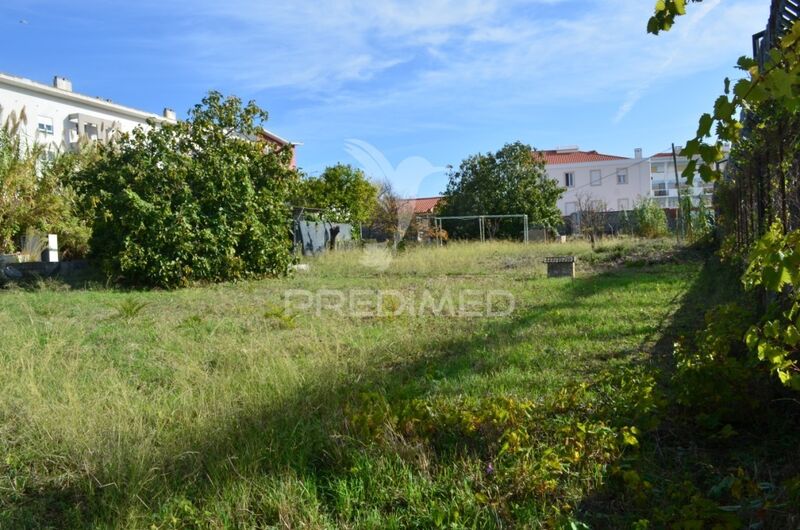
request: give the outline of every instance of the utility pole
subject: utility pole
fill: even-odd
[[[672,143],[672,155],[675,175],[676,185],[676,189],[678,196],[678,205],[676,221],[676,234],[677,242],[680,243],[681,235],[682,216],[681,213],[681,197],[680,182],[678,170],[677,155],[675,145],[676,144]]]

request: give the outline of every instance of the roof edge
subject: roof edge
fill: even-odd
[[[26,89],[53,97],[94,107],[101,110],[111,111],[132,117],[145,120],[150,119],[160,122],[174,123],[175,121],[157,114],[132,108],[95,97],[68,91],[57,88],[25,78],[11,75],[0,72],[0,85],[9,85],[13,87]]]

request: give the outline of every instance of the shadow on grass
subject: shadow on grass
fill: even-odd
[[[778,494],[778,483],[796,476],[800,480],[800,464],[795,457],[800,441],[800,403],[773,379],[764,377],[753,368],[747,380],[748,394],[734,397],[747,404],[725,420],[734,422],[725,428],[704,426],[710,415],[725,414],[710,403],[681,404],[672,377],[676,370],[673,354],[676,341],[691,337],[706,326],[705,315],[711,308],[732,303],[755,310],[757,303],[754,297],[742,292],[740,272],[721,264],[716,257],[709,257],[700,273],[680,301],[679,309],[667,317],[646,362],[657,380],[666,401],[661,405],[659,426],[644,437],[637,458],[620,463],[620,468],[636,474],[606,481],[606,486],[585,498],[577,512],[594,528],[616,528],[631,527],[639,522],[641,528],[673,527],[678,528],[797,528],[800,523],[800,510],[789,501],[786,492]]]
[[[435,393],[439,382],[456,380],[465,375],[490,371],[503,366],[506,359],[499,357],[487,359],[484,352],[501,350],[531,340],[523,332],[549,312],[571,308],[608,289],[630,288],[645,289],[657,282],[664,269],[635,268],[607,272],[596,276],[576,279],[567,290],[575,299],[525,308],[509,321],[493,321],[480,326],[480,332],[455,340],[433,340],[414,354],[370,367],[343,379],[306,385],[295,394],[252,415],[237,417],[212,432],[197,432],[188,427],[182,445],[187,452],[164,461],[147,464],[160,470],[159,476],[140,491],[131,491],[82,482],[69,486],[44,484],[31,486],[21,497],[1,505],[0,522],[16,528],[114,526],[123,524],[122,519],[131,503],[145,503],[152,513],[160,513],[178,497],[200,504],[216,496],[236,481],[251,482],[264,475],[292,472],[300,476],[314,476],[320,483],[346,476],[355,454],[351,447],[343,447],[338,437],[345,423],[344,408],[366,392],[381,393],[390,402],[425,397]],[[685,298],[680,310],[671,319],[662,338],[656,345],[656,353],[665,354],[673,336],[693,329],[702,319],[702,313],[716,294],[720,278],[707,266]],[[261,514],[258,524],[279,524],[276,514]],[[576,370],[573,376],[578,379],[586,375]],[[645,338],[643,345],[654,340],[652,335]],[[381,352],[376,352],[375,359],[382,359]],[[587,499],[587,506],[593,506],[593,499]]]

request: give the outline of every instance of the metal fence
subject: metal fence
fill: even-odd
[[[775,124],[767,129],[760,127],[763,116],[747,113],[743,113],[744,137],[752,137],[756,128],[765,140],[757,150],[750,152],[734,152],[727,167],[725,181],[717,188],[716,197],[719,220],[726,232],[734,238],[735,245],[741,250],[745,249],[766,232],[773,220],[779,219],[783,223],[785,231],[800,228],[800,157],[796,148],[800,133],[800,120],[791,116],[778,116],[773,120]],[[781,38],[800,17],[800,0],[772,0],[769,19],[765,30],[753,35],[753,55],[762,69],[768,64],[770,51],[775,48]]]

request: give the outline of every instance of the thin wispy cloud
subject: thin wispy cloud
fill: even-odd
[[[212,79],[231,80],[253,91],[284,88],[323,101],[349,93],[366,105],[410,94],[435,100],[466,96],[489,85],[505,85],[504,99],[544,102],[549,98],[594,97],[613,89],[621,102],[614,121],[621,121],[652,84],[663,78],[682,77],[718,64],[718,57],[749,32],[753,20],[765,9],[750,2],[710,0],[699,6],[671,33],[658,38],[646,35],[643,28],[651,8],[649,1],[507,1],[441,0],[363,3],[344,0],[330,0],[312,5],[291,3],[269,5],[243,0],[224,2],[197,0],[169,4],[190,14],[174,38],[174,46],[187,52],[201,74]],[[713,10],[714,20],[705,19]]]
[[[15,24],[3,27],[19,52],[4,60],[7,70],[23,74],[36,68],[35,78],[44,80],[56,73],[75,74],[78,90],[88,83],[90,92],[155,111],[166,105],[186,110],[211,88],[255,99],[271,112],[270,128],[306,144],[300,151],[300,163],[311,171],[352,156],[344,149],[346,138],[359,138],[386,152],[392,164],[419,154],[437,165],[455,164],[471,152],[496,148],[508,141],[522,140],[539,147],[575,143],[625,154],[637,145],[656,149],[687,137],[696,127],[696,116],[710,105],[720,89],[722,75],[736,75],[732,67],[738,55],[748,53],[752,33],[764,28],[770,0],[709,0],[693,5],[672,31],[654,38],[645,31],[653,0],[406,0],[287,2],[260,0],[144,0],[128,3],[87,0],[56,4],[48,0],[6,0],[1,8]],[[102,28],[91,40],[74,38],[74,28]],[[62,43],[62,53],[51,54],[49,42]],[[30,20],[30,28],[15,22],[20,19]],[[47,43],[36,37],[43,33],[51,36]]]

